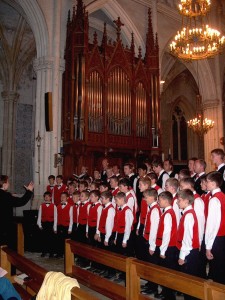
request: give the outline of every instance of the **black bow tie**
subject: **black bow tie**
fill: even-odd
[[[76,204],[75,202],[75,206],[78,206],[77,202]]]
[[[45,202],[46,205],[50,205],[52,203],[50,202]]]
[[[106,207],[103,203],[102,206],[104,209]]]
[[[81,203],[81,206],[84,206],[84,203]]]
[[[181,212],[181,216],[183,216],[183,214],[185,213]]]
[[[163,209],[162,212],[163,214],[165,211],[165,209]]]
[[[91,207],[95,207],[95,204],[92,204]]]
[[[61,187],[61,185],[58,185],[58,187]]]
[[[50,185],[51,188],[55,187],[53,186],[55,185]]]
[[[119,211],[123,210],[121,209],[123,208],[119,207]]]
[[[61,203],[62,206],[65,206],[67,204],[65,203]]]

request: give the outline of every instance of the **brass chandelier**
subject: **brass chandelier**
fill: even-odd
[[[214,126],[214,121],[211,120],[207,118],[204,118],[203,113],[202,104],[202,100],[201,95],[197,95],[196,98],[196,109],[197,113],[195,118],[188,121],[187,123],[189,128],[193,130],[201,139],[205,133],[206,134],[210,129],[212,129]]]
[[[209,58],[214,56],[222,51],[225,45],[225,37],[220,35],[222,34],[219,31],[210,27],[209,25],[205,23],[206,15],[210,8],[211,3],[210,0],[181,0],[181,3],[179,5],[179,11],[183,17],[182,19],[183,27],[180,31],[178,31],[174,39],[170,45],[170,50],[171,54],[181,59],[186,60],[197,60],[202,59]]]

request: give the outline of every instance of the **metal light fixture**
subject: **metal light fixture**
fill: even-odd
[[[205,21],[206,17],[205,16],[209,9],[211,4],[209,0],[181,0],[181,4],[179,6],[179,12],[183,15],[182,24],[182,29],[179,31],[177,33],[170,45],[170,50],[171,54],[181,59],[186,60],[196,60],[208,58],[212,57],[216,55],[222,51],[225,45],[225,36],[222,36],[220,32],[216,29],[211,28]]]

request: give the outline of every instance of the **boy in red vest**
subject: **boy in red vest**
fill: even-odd
[[[131,234],[133,222],[134,219],[132,210],[130,208],[127,203],[127,198],[125,193],[123,192],[119,192],[115,197],[116,202],[118,209],[116,219],[115,229],[116,233],[114,243],[116,246],[116,252],[124,255],[131,256],[132,256],[133,251],[132,247]]]
[[[223,177],[221,173],[216,171],[214,172],[210,172],[207,176],[207,190],[210,191],[212,195],[209,201],[207,223],[206,221],[205,239],[206,251],[206,255],[210,263],[209,272],[213,280],[220,283],[225,284],[225,195],[220,188],[223,183]]]
[[[148,206],[148,210],[146,218],[146,220],[143,232],[142,247],[143,250],[142,257],[143,260],[154,264],[158,264],[158,257],[155,251],[156,249],[156,240],[159,223],[161,212],[160,208],[157,202],[158,196],[158,192],[154,189],[149,189],[145,191],[144,191],[143,195],[145,200],[146,200]],[[142,291],[142,294],[149,294],[154,293],[154,294],[158,293],[158,288],[157,284],[150,282],[148,282]]]
[[[57,207],[57,235],[58,243],[56,259],[57,258],[63,257],[65,240],[70,235],[72,231],[73,221],[73,211],[72,207],[68,202],[68,197],[69,197],[67,192],[63,192],[61,195],[61,202]]]
[[[153,188],[157,191],[158,195],[162,192],[163,192],[163,189],[158,185],[157,184],[158,177],[157,174],[153,173],[151,173],[147,176],[150,178],[151,182],[151,188]]]
[[[53,197],[54,199],[53,195],[55,183],[55,176],[53,175],[49,175],[48,179],[49,183],[47,186],[46,191],[50,192],[52,195],[52,201],[54,200]]]
[[[56,185],[54,187],[54,203],[57,207],[59,203],[60,204],[61,199],[61,195],[63,192],[67,192],[67,186],[63,183],[63,179],[62,175],[58,175],[56,178]]]
[[[87,210],[89,203],[90,205],[89,199],[90,193],[87,191],[85,190],[81,192],[80,197],[80,202],[78,210],[78,225],[76,235],[77,233],[77,240],[80,242],[87,243],[86,233],[86,229],[88,214]]]
[[[183,210],[183,214],[180,221],[178,229],[177,238],[177,247],[179,251],[179,258],[178,263],[180,267],[180,271],[191,275],[198,276],[199,271],[198,270],[199,249],[200,245],[199,241],[198,224],[197,217],[192,205],[194,201],[194,196],[192,191],[188,189],[185,189],[178,192],[178,202],[179,208]],[[183,295],[185,300],[190,299],[196,299],[187,295]]]
[[[54,249],[54,232],[56,231],[57,221],[57,211],[56,207],[52,202],[52,197],[51,192],[45,192],[44,195],[44,203],[41,204],[38,213],[37,225],[42,231],[42,252],[41,257],[45,257],[46,253],[49,253],[49,258],[53,257]]]
[[[158,229],[156,243],[157,249],[159,253],[160,259],[160,265],[167,268],[173,269],[177,269],[177,264],[178,252],[176,247],[177,235],[177,225],[176,216],[172,206],[173,196],[170,192],[166,191],[159,194],[159,205],[163,212],[161,216]],[[170,300],[176,300],[176,296],[172,290],[164,287],[160,294],[155,294],[155,297],[162,295],[165,299]]]
[[[75,191],[72,196],[73,202],[74,203],[73,208],[73,225],[72,230],[71,239],[76,240],[77,240],[76,233],[77,229],[78,217],[78,210],[80,203],[80,193],[79,191]]]
[[[90,203],[88,206],[87,211],[88,215],[86,229],[86,236],[88,239],[91,245],[96,246],[99,234],[99,230],[98,230],[100,218],[102,210],[102,206],[100,201],[99,200],[100,196],[100,192],[98,190],[94,190],[90,192]]]

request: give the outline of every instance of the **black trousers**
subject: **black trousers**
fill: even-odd
[[[58,227],[57,225],[57,247],[56,251],[58,255],[62,256],[64,254],[65,246],[65,239],[69,238],[68,229],[70,227],[66,226],[59,225]]]
[[[88,241],[86,237],[86,224],[79,224],[77,228],[76,234],[77,240],[78,241],[83,243],[87,243]]]
[[[214,257],[212,261],[211,259],[209,262],[209,272],[212,279],[217,282],[223,284],[225,284],[225,236],[217,236],[214,241],[213,246],[211,251]]]
[[[42,228],[43,228],[41,232],[42,242],[42,253],[48,253],[52,254],[54,253],[55,243],[55,235],[53,231],[53,222],[42,222]]]
[[[98,243],[94,238],[94,237],[96,233],[96,226],[92,227],[89,226],[88,229],[88,243],[93,246],[97,246],[97,242]]]
[[[117,233],[116,243],[115,248],[115,252],[122,255],[130,257],[133,256],[133,249],[132,244],[133,246],[132,238],[132,234],[131,234],[129,239],[128,240],[126,244],[127,244],[125,248],[121,245],[123,244],[124,233]]]
[[[77,223],[73,223],[71,237],[72,240],[76,241],[77,239]]]
[[[199,272],[199,263],[198,265],[199,259],[199,249],[193,249],[189,252],[191,253],[185,258],[185,265],[184,263],[181,267],[180,265],[180,271],[187,274],[195,276],[198,276]],[[194,300],[198,298],[196,298],[188,295],[184,295],[184,299],[187,300]]]

